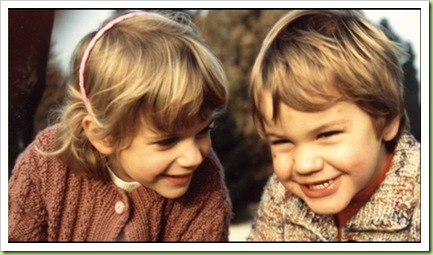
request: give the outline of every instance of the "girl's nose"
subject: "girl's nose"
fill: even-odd
[[[178,161],[179,165],[180,165],[185,168],[195,168],[202,163],[204,158],[204,154],[201,147],[201,144],[196,141],[192,140],[194,141],[190,141],[186,142],[186,145],[181,148],[180,157],[179,155]]]

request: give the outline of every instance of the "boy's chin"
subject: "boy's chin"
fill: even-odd
[[[334,215],[339,213],[348,205],[344,205],[340,203],[336,204],[337,203],[327,202],[314,202],[308,201],[306,202],[308,206],[315,214],[322,215]]]

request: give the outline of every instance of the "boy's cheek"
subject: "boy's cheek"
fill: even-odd
[[[328,157],[325,163],[328,165],[327,169],[331,168],[351,175],[358,175],[363,173],[370,172],[370,168],[372,168],[372,163],[375,159],[374,154],[369,154],[364,151],[352,148],[352,150],[348,149],[344,151],[344,150],[339,153],[335,153],[332,157]]]
[[[290,178],[291,172],[290,167],[290,163],[288,159],[288,157],[282,157],[281,155],[277,154],[273,154],[273,165],[274,171],[277,176],[280,180],[281,182],[286,181]]]

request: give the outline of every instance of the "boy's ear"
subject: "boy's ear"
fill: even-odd
[[[386,125],[383,131],[383,140],[388,141],[389,141],[395,138],[398,132],[400,124],[400,116],[396,116],[391,122]]]
[[[98,138],[94,136],[94,134],[97,130],[98,128],[96,124],[94,123],[93,118],[89,115],[87,115],[87,116],[83,118],[82,125],[82,126],[87,137],[90,142],[102,155],[106,155],[107,156],[113,153],[113,148],[109,138],[108,137],[101,139]]]

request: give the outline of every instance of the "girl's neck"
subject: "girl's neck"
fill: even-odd
[[[111,169],[107,164],[106,166],[109,173],[111,179],[116,186],[125,191],[129,192],[138,187],[142,185],[138,182],[128,182],[124,181],[117,176]]]

